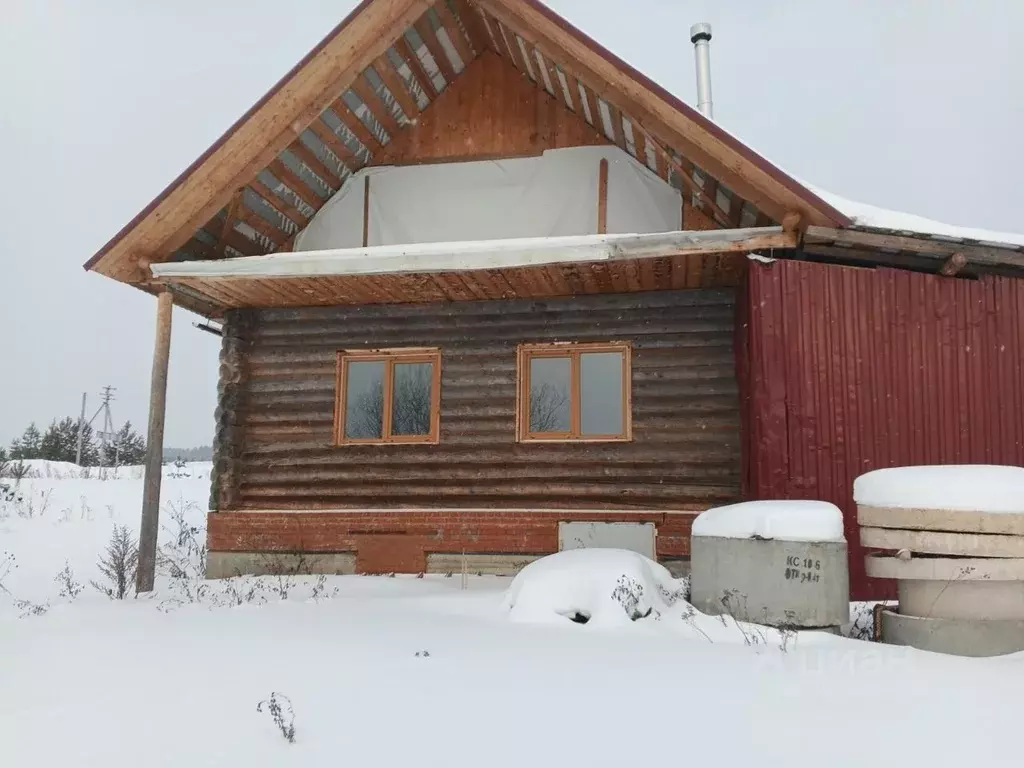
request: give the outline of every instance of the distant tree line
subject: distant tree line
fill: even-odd
[[[164,462],[183,461],[190,462],[211,461],[213,455],[212,446],[206,445],[186,449],[172,448],[164,448]]]
[[[43,432],[32,422],[21,435],[13,441],[7,454],[11,461],[39,459],[75,463],[77,454],[79,435],[78,419],[67,417],[59,420],[53,420]],[[81,466],[93,466],[137,465],[144,462],[146,447],[144,438],[133,428],[128,420],[104,447],[91,425],[85,423],[82,434]]]

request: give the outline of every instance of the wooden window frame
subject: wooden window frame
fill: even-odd
[[[391,349],[357,350],[342,350],[337,353],[335,413],[334,422],[334,446],[362,445],[439,444],[439,434],[441,386],[441,354],[438,348],[397,348]],[[349,438],[345,436],[345,422],[347,410],[347,390],[346,385],[348,364],[352,362],[385,362],[384,389],[384,408],[381,438]],[[431,407],[431,425],[429,435],[392,435],[394,370],[396,365],[409,363],[433,363],[433,373]]]
[[[633,440],[632,423],[632,375],[631,344],[627,342],[571,343],[555,343],[520,344],[517,349],[516,440],[521,443],[548,443],[629,442]],[[613,352],[622,354],[623,432],[611,435],[584,435],[581,431],[581,364],[580,359],[583,354]],[[570,431],[562,433],[530,433],[529,415],[530,411],[530,361],[536,358],[569,358],[570,364]]]

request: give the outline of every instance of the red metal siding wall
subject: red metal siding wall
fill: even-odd
[[[866,579],[852,496],[853,479],[868,470],[892,466],[947,463],[1024,464],[1024,279],[994,278],[972,281],[886,269],[858,269],[779,260],[770,264],[751,263],[746,285],[748,300],[740,312],[738,352],[747,450],[744,465],[744,495],[748,498],[811,498],[833,502],[844,510],[851,560],[851,588],[855,599],[891,595],[892,585]]]

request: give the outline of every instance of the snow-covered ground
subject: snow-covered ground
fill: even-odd
[[[430,576],[243,579],[204,584],[162,576],[150,598],[113,602],[88,585],[75,599],[61,597],[53,576],[67,563],[80,583],[102,578],[95,564],[115,523],[136,529],[142,482],[136,471],[120,470],[118,479],[78,478],[76,469],[41,467],[40,476],[21,481],[22,502],[0,519],[0,551],[14,554],[17,566],[2,580],[14,598],[46,609],[41,613],[0,594],[0,766],[280,766],[305,765],[416,766],[733,765],[788,766],[802,762],[831,765],[1015,766],[1020,762],[1016,733],[1024,657],[960,659],[818,634],[787,636],[696,614],[682,601],[668,573],[622,553],[591,558],[574,552],[527,568],[512,591],[508,579]],[[169,470],[163,488],[164,520],[175,514],[184,526],[203,526],[208,493],[209,464]],[[256,708],[274,692],[285,694],[294,710],[295,743],[286,742],[267,711]],[[637,620],[607,620],[617,605],[628,607],[637,582],[647,590],[635,604]],[[598,619],[576,624],[563,614],[582,605]],[[165,530],[164,547],[178,542]]]

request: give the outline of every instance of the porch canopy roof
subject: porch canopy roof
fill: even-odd
[[[614,234],[395,245],[272,254],[229,259],[158,263],[151,264],[153,278],[191,305],[202,305],[208,315],[218,315],[227,309],[247,307],[286,307],[350,304],[399,303],[515,298],[542,298],[571,295],[689,288],[733,286],[739,281],[745,254],[795,248],[799,233],[772,227],[634,234]]]

